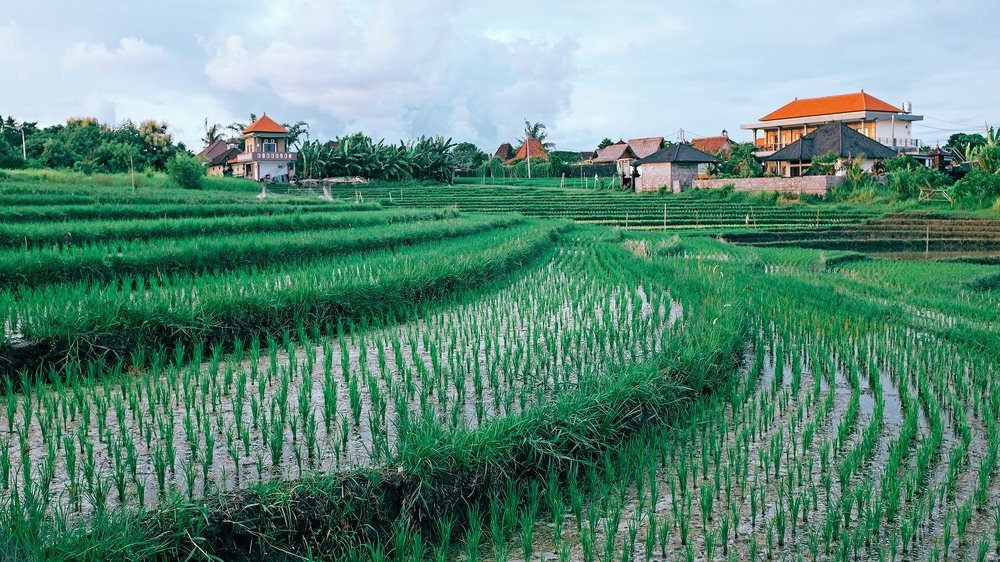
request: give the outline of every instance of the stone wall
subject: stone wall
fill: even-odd
[[[694,180],[690,185],[695,188],[716,189],[731,185],[736,191],[757,192],[770,192],[774,191],[825,196],[831,188],[844,182],[845,176],[833,176],[821,175],[819,176],[782,177],[740,178]]]
[[[685,189],[691,187],[692,183],[698,176],[697,164],[673,163],[649,163],[640,165],[639,170],[640,175],[635,188],[636,192],[655,191],[663,187],[669,191],[673,189],[674,181],[680,182],[680,188]]]

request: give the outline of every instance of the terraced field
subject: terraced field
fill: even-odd
[[[452,207],[464,212],[491,213],[514,212],[533,217],[572,219],[578,223],[619,226],[634,229],[715,229],[728,228],[773,230],[826,228],[837,225],[856,224],[882,214],[874,210],[847,206],[797,204],[785,205],[749,200],[735,202],[724,199],[701,199],[616,191],[523,187],[457,185],[453,186],[420,186],[396,187],[386,184],[372,187],[340,188],[341,192],[361,195],[364,201],[414,208]]]
[[[997,480],[1000,407],[1000,266],[988,258],[923,262],[871,259],[846,242],[904,237],[933,228],[941,240],[991,240],[993,222],[905,216],[820,204],[773,205],[751,199],[715,200],[534,188],[368,186],[324,201],[313,195],[154,192],[0,182],[0,319],[0,545],[10,557],[30,559],[645,560],[997,560],[1000,546],[1000,484]],[[845,241],[822,249],[790,247],[792,241]],[[738,231],[725,240],[703,234]]]
[[[985,218],[972,218],[925,213],[894,213],[856,225],[812,229],[801,233],[779,232],[735,233],[725,238],[738,243],[772,247],[793,246],[819,248],[881,251],[950,251],[969,252],[1000,251],[1000,220]]]

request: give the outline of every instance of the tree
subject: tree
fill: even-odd
[[[23,167],[25,162],[22,158],[21,150],[10,145],[10,144],[4,136],[0,135],[0,169],[15,169]]]
[[[168,175],[178,186],[188,189],[197,189],[201,187],[201,181],[205,174],[205,168],[201,160],[195,157],[182,153],[178,153],[166,163],[166,171]]]
[[[545,124],[538,122],[532,123],[526,119],[524,125],[525,127],[522,138],[518,138],[518,141],[521,145],[529,139],[538,139],[547,150],[555,147],[554,143],[546,142],[547,136],[548,135]]]
[[[154,120],[145,120],[139,124],[138,130],[141,142],[139,149],[144,158],[147,165],[157,169],[164,169],[168,160],[177,152],[172,136],[168,131],[167,123]]]
[[[956,151],[960,151],[964,154],[970,147],[973,148],[986,144],[986,139],[983,135],[976,133],[955,133],[950,136],[947,142],[942,148],[946,150]]]
[[[43,166],[50,168],[72,168],[76,160],[72,152],[67,143],[59,138],[51,138],[45,141],[43,149],[40,155],[40,160]]]
[[[249,122],[233,122],[226,128],[233,131],[238,135],[241,135],[243,131],[251,124],[257,120],[257,117],[255,113],[249,113]]]
[[[840,159],[838,154],[834,152],[827,152],[829,153],[819,156],[815,156],[811,161],[808,173],[810,175],[828,175],[833,174],[836,170]]]
[[[451,157],[457,169],[470,170],[480,167],[487,159],[487,155],[475,145],[473,143],[463,142],[455,145],[451,152]]]
[[[285,123],[281,125],[287,130],[287,146],[291,147],[297,144],[302,136],[304,135],[308,136],[309,125],[305,121],[300,120],[292,124]]]
[[[207,116],[204,123],[205,127],[205,135],[202,140],[205,146],[211,145],[213,143],[221,137],[222,126],[218,124],[209,124]]]
[[[602,149],[612,145],[614,143],[610,138],[606,137],[598,144],[598,149]]]
[[[760,177],[763,173],[763,169],[755,154],[758,148],[754,143],[736,143],[731,146],[729,155],[725,157],[722,163],[714,166],[712,172],[715,176],[726,178],[735,178]]]
[[[103,143],[87,161],[92,165],[95,170],[110,173],[119,173],[128,172],[133,165],[137,166],[136,162],[139,158],[139,151],[136,145],[125,142],[115,141],[108,141]]]

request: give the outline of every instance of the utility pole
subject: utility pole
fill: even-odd
[[[531,131],[530,132],[531,126],[526,127],[525,144],[526,149],[527,169],[528,179],[531,179],[530,143]],[[525,119],[525,123],[528,123],[527,119]]]
[[[26,148],[25,135],[23,127],[23,123],[20,128],[20,132],[22,137],[22,157],[25,161],[26,159]]]

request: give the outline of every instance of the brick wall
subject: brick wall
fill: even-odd
[[[649,191],[655,191],[664,186],[670,192],[674,181],[679,181],[682,189],[690,188],[697,175],[697,164],[659,163],[649,163],[640,165],[640,176],[636,185],[636,192]]]
[[[695,188],[712,189],[722,188],[731,184],[736,191],[757,192],[769,192],[773,191],[797,193],[825,196],[831,188],[844,182],[845,176],[822,176],[782,177],[740,178],[695,180],[690,185]]]

